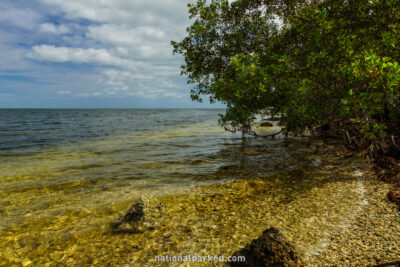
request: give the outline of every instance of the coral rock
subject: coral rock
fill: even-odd
[[[229,266],[236,267],[243,267],[250,266],[254,267],[259,266],[275,266],[280,267],[299,266],[303,266],[303,261],[293,245],[286,239],[278,229],[271,227],[263,232],[262,236],[254,240],[243,249],[233,254],[233,256],[245,256],[245,262],[232,262]]]

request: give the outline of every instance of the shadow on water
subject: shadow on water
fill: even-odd
[[[327,147],[323,144],[319,144],[319,146],[310,148],[309,141],[291,139],[287,142],[280,140],[262,140],[261,142],[255,138],[247,138],[241,143],[228,146],[209,158],[213,159],[224,158],[227,164],[220,167],[213,173],[197,176],[195,179],[200,181],[213,179],[218,180],[240,179],[245,180],[260,179],[274,182],[274,186],[269,188],[263,189],[258,193],[263,194],[278,194],[282,196],[282,204],[287,204],[297,198],[301,198],[311,190],[323,187],[327,184],[334,184],[351,183],[360,179],[352,174],[360,167],[353,166],[355,159],[342,157],[338,148],[340,144],[332,144]],[[348,169],[342,172],[340,169],[343,165],[350,166],[350,170]],[[319,150],[324,150],[325,155],[315,155],[320,154]]]

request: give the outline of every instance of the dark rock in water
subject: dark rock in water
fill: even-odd
[[[272,123],[268,122],[263,122],[259,125],[262,127],[271,127],[274,125]]]
[[[285,126],[285,123],[281,121],[279,121],[277,125],[280,126]]]
[[[395,188],[388,192],[388,196],[389,200],[396,203],[399,207],[400,209],[400,188]]]
[[[318,167],[321,166],[322,162],[321,159],[320,159],[316,157],[315,157],[310,160],[310,164],[309,165],[314,167]]]
[[[149,230],[155,227],[150,224],[154,217],[159,216],[163,209],[163,206],[159,203],[151,199],[142,196],[142,198],[134,202],[131,206],[127,213],[120,219],[110,224],[112,231],[116,233],[133,233],[142,230],[143,226],[149,226]]]
[[[302,258],[291,243],[286,239],[278,229],[271,227],[263,232],[262,236],[254,240],[243,249],[233,254],[233,256],[245,256],[245,262],[233,262],[229,265],[232,267],[251,267],[274,266],[279,267],[304,266]]]
[[[135,226],[144,220],[145,212],[145,205],[142,199],[134,202],[128,211],[124,216],[123,218],[114,222],[110,225],[112,230],[117,232],[120,231],[127,231],[131,230],[134,231],[136,227]],[[130,229],[126,227],[129,225]]]
[[[134,202],[129,210],[122,220],[125,222],[139,222],[143,220],[144,220],[144,218],[145,212],[144,214],[145,204],[142,202],[144,201],[136,201],[138,202]]]

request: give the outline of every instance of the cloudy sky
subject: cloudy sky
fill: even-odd
[[[200,104],[191,102],[185,77],[180,77],[180,65],[184,62],[181,56],[173,56],[169,40],[179,40],[184,37],[186,28],[190,22],[187,17],[187,0],[8,0],[0,0],[0,108],[19,107],[50,108],[148,108],[222,107],[218,105]]]

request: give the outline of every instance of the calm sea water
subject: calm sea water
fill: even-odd
[[[0,201],[4,217],[0,224],[4,227],[23,221],[25,213],[36,214],[54,212],[60,212],[71,199],[78,200],[70,204],[69,208],[78,210],[93,203],[107,205],[116,201],[124,201],[145,194],[176,194],[197,183],[221,182],[232,179],[232,171],[236,176],[268,175],[278,170],[287,168],[292,154],[285,152],[284,147],[265,140],[259,140],[243,144],[241,136],[225,132],[218,124],[218,119],[223,110],[0,110]],[[242,153],[250,147],[264,146],[266,142],[270,142],[269,153],[264,155]],[[257,158],[270,163],[260,168],[251,168],[252,164],[259,164]],[[277,154],[281,155],[281,160],[274,159]],[[230,173],[228,166],[236,166]]]
[[[207,254],[219,255],[232,253],[258,235],[269,225],[278,226],[294,239],[316,247],[326,238],[326,228],[343,224],[344,218],[354,211],[353,206],[362,201],[362,194],[357,193],[361,182],[353,174],[353,161],[343,162],[327,155],[319,168],[314,158],[314,151],[303,140],[291,138],[287,144],[281,139],[248,138],[243,140],[241,135],[225,132],[218,124],[219,115],[225,110],[0,110],[0,265],[21,264],[79,265],[84,266],[98,261],[103,267],[131,263],[135,266],[144,266],[153,255],[166,252],[174,254],[199,253],[207,248]],[[107,227],[120,213],[126,211],[134,200],[148,195],[160,198],[168,211],[159,219],[159,228],[133,236],[114,236]],[[279,126],[263,129],[267,133],[279,131]],[[172,243],[168,236],[174,236]],[[349,204],[343,205],[344,198]]]

